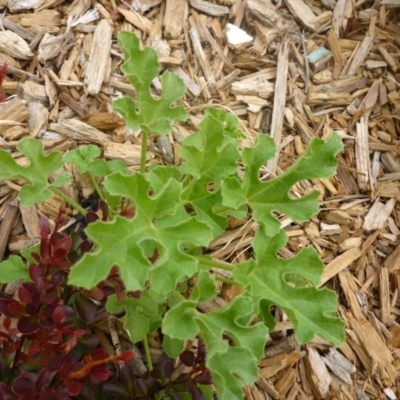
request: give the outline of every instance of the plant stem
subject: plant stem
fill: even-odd
[[[153,365],[151,359],[149,346],[147,338],[147,334],[146,334],[143,339],[142,342],[144,347],[145,353],[145,355],[149,371],[152,371],[153,367]]]
[[[105,198],[102,191],[101,190],[95,178],[91,172],[88,172],[88,176],[96,192],[99,196],[101,200],[105,201]]]
[[[241,285],[232,279],[225,278],[218,275],[214,275],[215,280],[231,285],[236,285],[241,286]]]
[[[58,189],[54,187],[50,187],[50,188],[52,191],[66,202],[69,204],[83,215],[86,215],[87,211],[76,202],[68,196],[66,195]]]
[[[207,256],[202,256],[198,257],[199,262],[205,265],[212,267],[220,268],[221,269],[232,272],[234,268],[234,266],[229,265],[229,264],[214,260]]]
[[[146,164],[147,146],[147,143],[148,135],[147,131],[143,131],[142,133],[141,148],[141,158],[140,171],[144,176],[145,172]]]

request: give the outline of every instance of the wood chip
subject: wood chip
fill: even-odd
[[[305,358],[305,363],[307,367],[306,372],[313,392],[316,399],[324,399],[329,391],[329,387],[331,383],[331,378],[324,362],[322,358],[316,350],[311,346],[307,346],[307,354]]]
[[[99,144],[104,144],[111,141],[110,137],[102,132],[83,122],[76,119],[69,119],[56,123],[52,123],[49,128],[54,131],[63,135],[71,139],[87,142],[91,142]]]
[[[219,16],[223,16],[229,13],[229,8],[225,6],[221,6],[204,0],[188,0],[190,1],[190,5],[197,10],[206,14],[217,17]]]
[[[274,97],[272,118],[270,135],[278,148],[280,145],[282,134],[285,104],[286,100],[287,77],[288,71],[288,57],[289,47],[286,41],[281,48],[278,56],[277,73],[275,88],[275,93]],[[273,174],[274,174],[278,163],[279,153],[277,153],[272,160],[267,161],[267,169]]]
[[[1,51],[13,57],[21,59],[29,59],[33,57],[33,53],[31,51],[29,46],[24,39],[23,39],[18,35],[13,32],[9,31],[0,31],[0,51]]]
[[[104,80],[108,61],[111,44],[112,28],[111,24],[106,20],[102,20],[98,25],[94,34],[89,61],[86,71],[84,81],[89,94],[97,94],[100,92],[101,86]]]
[[[295,18],[303,25],[307,28],[313,31],[317,31],[320,27],[320,23],[316,16],[313,13],[309,6],[302,0],[285,0],[285,3]]]

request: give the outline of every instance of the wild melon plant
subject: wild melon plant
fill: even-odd
[[[117,293],[107,297],[105,307],[110,314],[125,311],[124,326],[133,342],[146,341],[147,335],[158,330],[162,332],[164,350],[170,358],[178,357],[185,350],[185,343],[198,337],[205,345],[205,366],[210,373],[219,400],[243,399],[243,384],[252,385],[258,378],[258,363],[263,356],[269,332],[275,327],[270,307],[279,306],[292,322],[298,343],[306,343],[318,335],[335,346],[341,345],[344,333],[344,323],[336,316],[337,298],[333,291],[319,287],[323,265],[313,247],[304,248],[291,258],[281,258],[278,253],[288,240],[274,212],[283,213],[295,221],[304,222],[318,212],[318,192],[314,191],[300,198],[292,198],[289,193],[294,184],[305,179],[328,178],[334,174],[337,164],[335,156],[342,148],[341,138],[333,133],[325,140],[315,138],[290,169],[274,179],[263,181],[259,178],[261,168],[277,151],[272,139],[267,134],[259,134],[253,146],[241,149],[237,141],[242,137],[236,116],[214,109],[207,110],[197,132],[186,138],[181,151],[182,165],[178,167],[154,165],[145,171],[148,135],[169,135],[174,122],[187,120],[185,108],[175,103],[185,94],[185,85],[179,77],[167,71],[161,77],[162,93],[157,99],[151,94],[150,87],[160,68],[155,51],[149,48],[142,49],[138,38],[132,33],[120,32],[119,39],[125,58],[122,70],[136,90],[136,99],[125,97],[114,102],[114,108],[126,121],[128,127],[142,132],[141,171],[130,173],[122,162],[108,162],[100,157],[100,148],[87,144],[64,155],[56,151],[44,156],[42,142],[31,138],[20,140],[18,148],[29,160],[29,166],[19,166],[8,152],[0,150],[0,179],[24,179],[28,181],[19,194],[21,203],[28,206],[48,199],[53,191],[85,215],[85,210],[62,193],[59,188],[71,178],[65,174],[54,180],[48,178],[66,163],[74,163],[79,171],[89,175],[99,196],[108,207],[108,217],[97,220],[86,227],[85,234],[93,246],[77,258],[68,270],[68,286],[89,291],[115,275],[122,282],[124,293]],[[243,219],[249,215],[259,226],[252,243],[253,257],[244,262],[232,265],[207,257],[207,246],[228,228],[228,215]],[[215,281],[219,279],[212,271],[213,266],[230,271],[233,277],[225,283],[241,286],[245,291],[217,311],[206,313],[199,311],[198,305],[217,296]],[[14,256],[0,265],[0,281],[7,282],[21,278],[31,280],[22,258]],[[188,290],[187,282],[191,277],[196,284]],[[211,391],[204,390],[204,398],[212,398]]]

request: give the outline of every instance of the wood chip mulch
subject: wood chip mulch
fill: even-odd
[[[184,103],[190,114],[189,123],[175,128],[167,140],[153,140],[149,145],[149,163],[180,164],[179,150],[185,137],[195,131],[206,107],[215,106],[236,114],[247,137],[243,145],[250,143],[258,132],[268,132],[280,148],[279,156],[267,163],[265,173],[279,175],[289,167],[304,150],[313,136],[324,137],[334,129],[343,137],[345,148],[340,155],[337,175],[331,179],[300,182],[292,190],[297,197],[315,188],[321,192],[321,212],[305,224],[297,224],[282,216],[281,220],[289,237],[288,246],[280,253],[287,258],[309,244],[316,248],[325,264],[322,283],[337,291],[340,300],[339,313],[347,324],[345,342],[338,350],[317,339],[305,346],[299,346],[293,335],[292,326],[283,313],[276,312],[277,325],[260,366],[260,378],[256,385],[246,388],[246,399],[397,399],[400,395],[400,207],[399,201],[400,155],[399,141],[400,125],[400,0],[165,0],[74,0],[0,0],[0,68],[6,62],[10,65],[3,86],[7,100],[0,105],[0,148],[9,150],[15,158],[25,162],[16,148],[19,139],[28,136],[40,138],[47,149],[66,151],[87,142],[99,145],[105,158],[124,160],[133,171],[139,168],[140,134],[127,130],[123,120],[112,110],[112,101],[122,95],[134,96],[135,92],[121,73],[122,53],[116,40],[119,30],[133,31],[158,52],[162,67],[180,75],[188,87]],[[21,248],[38,242],[38,215],[55,216],[60,205],[58,197],[29,208],[20,206],[16,199],[21,183],[17,181],[0,181],[0,255],[18,253]],[[248,223],[233,227],[211,245],[211,254],[221,260],[236,262],[246,259],[255,227]],[[90,182],[72,169],[77,184],[66,189],[69,195],[79,201],[93,191]],[[236,294],[224,286],[218,299],[207,306],[215,310]],[[100,323],[96,330],[104,342],[109,340],[110,324]],[[13,294],[15,284],[2,289]]]

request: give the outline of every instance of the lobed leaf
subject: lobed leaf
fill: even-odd
[[[26,206],[30,206],[40,201],[44,201],[50,198],[52,193],[49,188],[62,185],[66,183],[66,174],[63,174],[54,184],[50,184],[48,181],[50,175],[59,170],[62,166],[62,156],[60,152],[52,152],[48,155],[44,155],[44,148],[41,141],[31,138],[23,138],[18,143],[17,148],[21,153],[27,157],[29,161],[29,165],[25,166],[19,165],[8,152],[0,149],[0,162],[1,166],[0,173],[0,179],[13,179],[20,178],[28,180],[31,183],[22,187],[19,196],[22,204]]]
[[[267,235],[263,228],[256,233],[253,243],[253,248],[255,252],[255,260],[250,260],[235,267],[233,274],[235,281],[244,286],[255,303],[259,307],[266,323],[272,329],[271,324],[273,320],[269,310],[270,305],[277,305],[283,309],[293,323],[297,339],[301,343],[305,343],[313,339],[316,333],[335,346],[339,346],[342,342],[344,337],[344,323],[335,315],[337,307],[337,296],[335,292],[325,289],[317,289],[323,269],[323,265],[318,256],[317,252],[312,248],[304,248],[296,256],[286,259],[280,258],[276,253],[287,243],[287,236],[283,230],[273,237]],[[306,283],[296,284],[300,278]]]
[[[173,338],[180,339],[193,339],[199,332],[203,339],[207,350],[207,358],[206,365],[212,375],[219,399],[224,400],[243,397],[242,388],[244,384],[253,384],[258,378],[258,372],[257,363],[263,355],[265,345],[268,338],[268,331],[263,323],[251,324],[256,315],[253,300],[244,296],[239,296],[218,311],[205,314],[200,313],[196,309],[197,303],[193,301],[183,301],[166,313],[163,323],[163,332]],[[234,344],[230,345],[227,339],[231,339]]]
[[[157,297],[160,301],[164,300],[180,281],[192,276],[197,272],[198,262],[196,258],[186,253],[185,249],[188,245],[205,246],[212,240],[210,229],[206,224],[187,214],[180,202],[181,184],[174,179],[169,178],[160,189],[151,194],[153,190],[150,184],[142,174],[138,173],[131,176],[124,176],[120,174],[114,174],[105,178],[104,186],[109,193],[130,199],[135,207],[135,216],[132,220],[118,216],[110,222],[97,221],[86,228],[86,234],[98,247],[90,254],[86,253],[82,259],[71,269],[68,283],[90,288],[106,278],[113,266],[118,266],[122,278],[127,290],[142,290],[149,279],[152,295]],[[152,263],[151,258],[155,250],[159,255],[156,261]]]
[[[150,92],[150,87],[152,82],[158,75],[160,67],[157,57],[157,53],[151,48],[140,49],[140,40],[135,34],[128,32],[120,32],[118,36],[119,42],[123,50],[125,61],[120,68],[125,74],[136,90],[136,100],[126,97],[116,100],[113,104],[114,109],[121,114],[126,121],[128,127],[135,130],[142,129],[143,131],[155,133],[161,135],[167,135],[172,129],[171,125],[173,121],[183,121],[187,119],[187,114],[185,110],[182,106],[172,106],[175,102],[182,98],[186,90],[185,85],[180,77],[167,71],[162,75],[161,82],[163,93],[157,100]]]
[[[185,189],[182,195],[183,201],[191,204],[196,212],[199,219],[209,224],[213,231],[214,236],[220,235],[227,227],[227,213],[241,217],[245,216],[246,208],[236,211],[229,207],[221,208],[222,199],[220,187],[221,180],[236,173],[239,154],[237,138],[240,134],[237,128],[238,121],[237,117],[215,109],[208,109],[203,120],[199,126],[199,131],[187,137],[184,142],[180,155],[184,161],[181,167],[181,173],[194,177]]]
[[[128,333],[132,343],[135,343],[142,340],[148,333],[151,333],[158,329],[161,324],[162,316],[165,310],[163,306],[150,297],[148,292],[145,291],[141,293],[140,298],[126,297],[123,301],[119,302],[116,295],[109,296],[106,303],[107,312],[114,313],[120,312],[121,308],[125,308],[126,312],[124,320],[124,327]]]
[[[6,260],[0,263],[0,272],[1,270],[0,279],[0,283],[8,283],[13,282],[19,279],[23,279],[26,282],[31,280],[29,276],[29,270],[24,264],[21,257],[13,255]]]
[[[84,145],[77,149],[74,149],[68,152],[64,157],[64,162],[68,164],[71,163],[75,165],[80,173],[84,174],[89,172],[95,175],[104,177],[114,172],[119,172],[125,175],[128,171],[126,164],[118,160],[109,161],[99,158],[100,154],[100,147],[93,145]]]
[[[242,180],[236,177],[228,177],[222,183],[222,191],[223,203],[231,207],[237,208],[245,204],[249,205],[253,212],[253,218],[265,228],[265,233],[272,236],[278,233],[280,226],[279,221],[272,215],[273,211],[283,212],[292,219],[298,221],[305,221],[318,211],[318,192],[315,191],[297,199],[290,198],[289,192],[294,184],[304,179],[327,178],[335,173],[337,162],[335,156],[342,148],[342,142],[338,134],[332,134],[327,140],[313,139],[307,149],[291,168],[281,175],[267,182],[260,182],[259,177],[259,168],[275,154],[275,147],[271,138],[263,135],[258,136],[254,147],[242,149],[242,156],[246,174]]]

